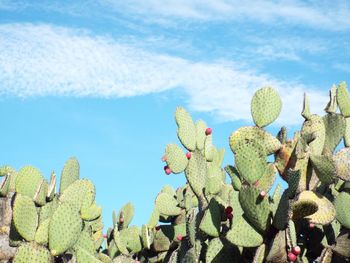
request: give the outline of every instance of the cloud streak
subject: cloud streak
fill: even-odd
[[[163,21],[160,18],[168,20],[173,18],[187,20],[189,19],[202,21],[235,20],[241,20],[245,21],[250,20],[258,22],[279,24],[285,22],[298,25],[302,24],[317,28],[323,28],[331,30],[342,30],[349,29],[350,25],[350,19],[348,15],[350,8],[349,1],[337,0],[331,2],[314,0],[308,1],[291,1],[285,0],[273,1],[269,0],[255,1],[219,0],[171,0],[167,1],[157,0],[142,1],[134,0],[101,0],[100,2],[118,9],[129,10],[129,12],[151,18],[152,15],[155,20]]]
[[[240,69],[236,64],[223,62],[213,63],[195,62],[172,56],[153,53],[128,45],[120,43],[115,39],[105,36],[93,36],[87,31],[70,29],[48,25],[20,24],[8,24],[0,26],[0,80],[0,94],[21,97],[46,96],[56,96],[95,97],[114,98],[136,96],[167,91],[173,89],[183,89],[189,97],[188,102],[192,110],[204,112],[214,112],[222,121],[251,120],[249,106],[251,97],[257,88],[268,85],[278,88],[285,106],[277,124],[290,125],[300,123],[300,115],[303,91],[309,92],[312,106],[321,110],[327,102],[327,94],[293,83],[276,79],[268,75]]]

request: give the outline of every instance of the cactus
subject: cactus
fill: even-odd
[[[17,172],[9,166],[0,167],[0,177],[4,177],[0,186],[0,201],[5,204],[6,216],[0,216],[0,238],[5,236],[9,247],[14,247],[15,253],[11,251],[6,259],[15,262],[52,262],[56,259],[65,262],[174,262],[218,263],[223,262],[348,262],[350,258],[350,216],[348,209],[350,202],[350,99],[346,83],[331,87],[329,103],[325,107],[326,115],[322,117],[311,113],[308,97],[305,93],[301,115],[305,119],[300,131],[289,140],[286,127],[282,127],[276,137],[263,129],[278,118],[282,105],[279,95],[272,87],[262,88],[254,94],[251,104],[252,119],[255,125],[242,127],[231,133],[228,143],[234,155],[234,163],[222,168],[225,151],[217,149],[213,143],[213,130],[202,120],[194,121],[189,113],[181,106],[176,109],[175,118],[180,146],[174,143],[166,145],[163,158],[166,163],[166,173],[184,174],[186,181],[185,185],[175,190],[169,185],[164,186],[155,198],[154,207],[148,222],[140,227],[131,225],[135,210],[132,203],[128,203],[112,215],[113,226],[108,229],[107,234],[103,235],[102,209],[95,201],[95,188],[92,182],[86,179],[80,179],[78,160],[71,157],[66,163],[61,174],[60,189],[56,194],[56,177],[53,171],[49,184],[39,170],[31,166],[25,166]],[[287,190],[279,186],[272,188],[278,176],[288,184]],[[343,138],[345,148],[337,150]],[[227,183],[225,171],[231,180]]]

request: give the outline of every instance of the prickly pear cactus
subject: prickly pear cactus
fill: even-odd
[[[49,183],[37,168],[26,166],[17,171],[9,166],[0,167],[0,213],[0,259],[4,262],[109,262],[164,262],[175,263],[189,262],[202,263],[239,262],[270,263],[293,262],[350,262],[350,98],[346,83],[342,83],[330,89],[330,99],[325,108],[325,116],[319,116],[311,112],[308,98],[305,93],[301,115],[305,118],[300,131],[295,132],[292,138],[288,138],[287,129],[283,126],[276,136],[264,129],[278,118],[282,108],[282,101],[277,91],[270,87],[257,90],[251,101],[252,126],[241,127],[231,133],[228,142],[234,156],[234,162],[222,168],[225,153],[224,149],[217,149],[213,143],[214,132],[203,120],[194,121],[189,113],[182,107],[177,108],[175,114],[179,144],[173,143],[166,145],[162,160],[166,163],[164,170],[166,174],[183,174],[186,179],[186,184],[176,189],[169,185],[164,186],[155,197],[154,206],[148,221],[140,227],[132,225],[135,209],[131,202],[126,204],[118,211],[112,214],[112,225],[103,236],[102,207],[95,202],[95,188],[92,182],[86,179],[80,179],[79,164],[76,158],[70,158],[66,163],[61,174],[60,191],[56,193],[56,176],[53,171]],[[285,189],[275,182],[285,180]],[[344,146],[343,150],[338,144],[343,140]]]

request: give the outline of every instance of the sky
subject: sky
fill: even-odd
[[[286,126],[290,136],[301,127],[303,119],[300,115],[304,93],[308,93],[312,113],[322,114],[328,100],[328,91],[333,84],[350,80],[350,1],[305,1],[165,0],[26,1],[0,0],[0,116],[1,120],[0,141],[0,165],[10,165],[18,169],[28,164],[35,165],[48,179],[53,169],[59,175],[66,160],[73,155],[80,160],[81,177],[91,179],[96,185],[97,201],[102,207],[105,226],[111,226],[112,211],[131,201],[135,206],[136,212],[133,224],[140,225],[147,222],[152,210],[155,197],[166,183],[175,188],[185,183],[184,174],[165,175],[161,158],[167,143],[178,143],[174,113],[177,106],[184,106],[195,119],[203,119],[213,130],[214,144],[226,150],[224,165],[233,164],[233,156],[228,144],[228,136],[241,126],[253,124],[250,112],[250,101],[255,91],[263,86],[273,86],[279,93],[283,103],[281,116],[266,129],[275,135],[281,126]]]

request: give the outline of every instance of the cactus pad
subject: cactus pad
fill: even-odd
[[[350,98],[347,86],[345,82],[342,82],[338,85],[336,97],[337,98],[337,102],[339,106],[341,114],[345,117],[350,117]]]
[[[171,170],[174,174],[180,173],[184,171],[188,164],[188,160],[186,156],[180,147],[175,144],[168,144],[166,147],[165,152],[166,160],[167,164]]]
[[[18,232],[25,240],[30,241],[34,240],[35,234],[38,224],[38,214],[34,203],[31,198],[17,193],[14,203],[13,210],[13,219],[15,227]]]
[[[85,205],[89,204],[92,204],[95,198],[95,187],[93,183],[89,180],[85,179],[81,179],[75,181],[66,188],[64,192],[60,196],[60,198],[59,198],[61,202],[69,202],[75,206],[78,210],[80,210],[84,202]]]
[[[336,211],[336,217],[339,222],[345,227],[349,229],[350,229],[350,215],[348,211],[350,202],[350,194],[346,192],[341,192],[336,198],[335,202],[334,203]]]
[[[251,104],[251,113],[255,124],[259,127],[264,127],[276,120],[279,115],[281,111],[282,106],[282,102],[278,93],[273,88],[269,87],[265,87],[256,91],[252,99]]]
[[[215,237],[219,237],[220,232],[221,218],[221,209],[219,203],[213,198],[212,198],[209,203],[208,209],[206,210],[203,218],[199,226],[200,229],[205,233],[210,236]]]
[[[267,167],[266,160],[266,153],[262,146],[258,143],[253,141],[248,144],[242,144],[237,151],[235,157],[235,161],[236,167],[241,177],[250,184],[252,184],[259,180],[261,176],[265,173]]]
[[[335,154],[333,157],[334,162],[336,171],[336,176],[340,178],[345,181],[350,181],[350,148],[344,148]]]
[[[231,134],[229,140],[230,148],[235,154],[237,150],[242,142],[245,142],[256,141],[262,145],[268,155],[272,154],[279,150],[281,148],[281,144],[280,141],[269,133],[262,129],[258,127],[252,126],[254,127],[247,126],[245,126],[240,128]]]
[[[331,157],[330,157],[326,155],[311,155],[310,159],[313,167],[315,170],[316,174],[322,183],[327,184],[331,184],[333,183],[335,179],[335,175],[336,171],[334,162]]]
[[[333,154],[334,151],[337,146],[343,137],[344,137],[346,128],[346,120],[342,115],[338,114],[328,114],[323,117],[326,133],[324,146],[323,153],[327,154]]]
[[[325,225],[329,224],[335,219],[336,211],[332,203],[325,197],[317,193],[310,191],[303,191],[299,196],[298,201],[295,202],[293,206],[293,218],[300,218],[300,217],[308,219],[310,223]]]
[[[219,254],[222,249],[223,249],[224,245],[221,240],[220,238],[215,238],[210,241],[206,254],[206,262],[213,262],[213,261]]]
[[[244,217],[240,217],[232,226],[232,228],[227,232],[226,239],[231,243],[237,246],[248,247],[256,247],[262,244],[263,242],[263,238],[253,227],[250,223],[248,223]]]
[[[170,195],[166,193],[160,193],[157,197],[155,203],[156,206],[158,211],[162,214],[169,216],[172,216],[179,215],[181,211],[181,209],[182,208],[178,207],[178,204],[175,198]]]
[[[56,256],[64,252],[73,246],[77,240],[79,236],[82,229],[82,221],[79,212],[74,205],[68,202],[60,204],[53,214],[49,226],[49,247],[52,255]]]
[[[196,151],[197,152],[193,152],[186,169],[185,172],[186,177],[190,185],[194,192],[197,196],[201,196],[206,185],[206,161],[204,157],[198,152]]]
[[[47,218],[47,219],[43,221],[40,223],[38,228],[35,234],[35,242],[42,245],[47,245],[48,243],[48,231],[50,220],[50,218]]]
[[[71,158],[67,160],[65,164],[61,174],[60,187],[60,194],[61,194],[74,182],[79,179],[80,170],[80,166],[78,161],[75,157],[71,157]]]
[[[193,122],[192,118],[189,114],[184,108],[180,107],[179,106],[176,110],[175,115],[175,119],[178,126],[178,128],[177,132],[179,140],[180,140],[184,147],[193,152],[196,148],[196,127],[194,123]]]
[[[19,170],[16,180],[16,192],[29,197],[32,198],[34,197],[37,191],[39,186],[44,178],[39,170],[35,168],[32,166],[25,166]],[[40,199],[41,203],[45,203],[46,195],[46,193],[42,193],[45,195],[40,196]],[[46,188],[46,190],[48,186],[46,181],[45,180]]]
[[[237,191],[239,191],[240,190],[242,185],[241,180],[239,174],[237,170],[234,166],[229,165],[225,167],[225,170],[230,177],[231,179],[233,188]]]
[[[53,257],[50,254],[50,253],[45,247],[37,245],[34,243],[25,243],[19,247],[17,251],[13,262],[16,263],[53,263],[54,261]]]
[[[201,120],[198,120],[195,125],[196,125],[196,146],[198,150],[200,150],[204,149],[206,137],[207,137],[205,133],[207,126],[205,122]]]
[[[248,221],[254,225],[257,229],[261,231],[265,231],[269,224],[269,217],[270,209],[269,204],[268,197],[261,198],[260,194],[260,190],[254,187],[245,187],[240,190],[239,195],[239,199],[241,206]]]

